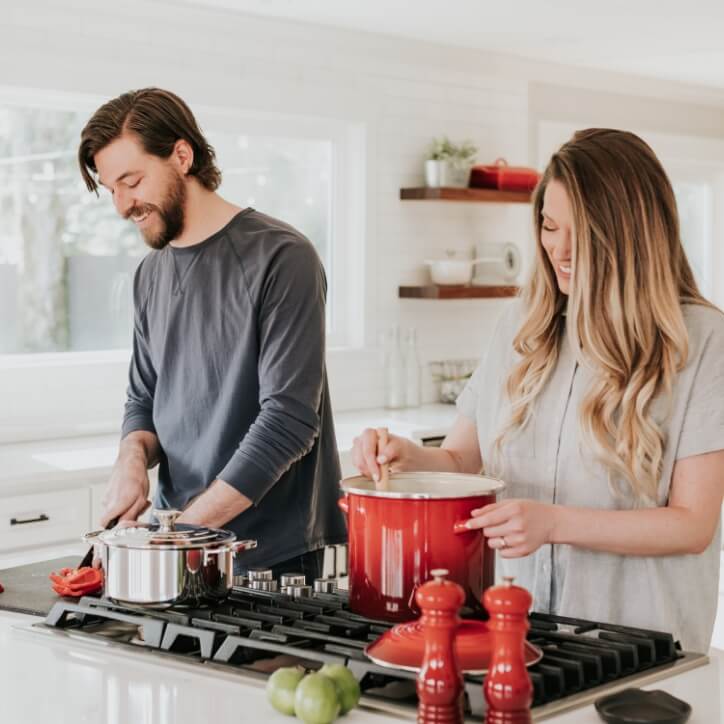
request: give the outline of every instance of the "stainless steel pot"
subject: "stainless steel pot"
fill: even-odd
[[[175,525],[175,520],[182,513],[177,510],[154,510],[153,513],[160,523],[151,525],[139,523],[132,526],[88,533],[83,539],[97,546],[105,575],[104,596],[120,603],[161,608],[172,606],[198,606],[204,603],[222,600],[228,595],[233,583],[233,559],[238,552],[255,548],[258,542],[252,540],[237,541],[235,535],[229,531],[189,525]]]

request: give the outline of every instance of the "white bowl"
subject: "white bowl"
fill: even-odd
[[[430,268],[431,279],[434,284],[442,286],[452,286],[469,285],[472,279],[475,260],[457,259],[446,259],[442,260],[429,260],[425,262]]]

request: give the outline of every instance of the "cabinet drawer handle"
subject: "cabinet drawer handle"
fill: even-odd
[[[49,517],[45,514],[42,514],[35,518],[24,519],[12,518],[10,521],[11,526],[29,524],[38,522],[49,521]]]

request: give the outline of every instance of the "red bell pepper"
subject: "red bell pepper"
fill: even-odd
[[[64,568],[57,573],[51,573],[49,577],[53,583],[52,588],[60,596],[80,597],[98,592],[103,587],[103,575],[101,570],[91,567],[83,567],[78,569]]]

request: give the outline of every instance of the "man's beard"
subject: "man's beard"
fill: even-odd
[[[133,207],[128,213],[126,218],[136,215],[140,216],[146,213],[151,213],[155,211],[159,215],[162,227],[159,231],[154,232],[151,228],[140,230],[146,244],[156,250],[163,249],[170,242],[179,237],[184,228],[185,216],[184,208],[187,194],[185,183],[183,177],[172,171],[172,178],[167,193],[160,206],[149,204]]]

